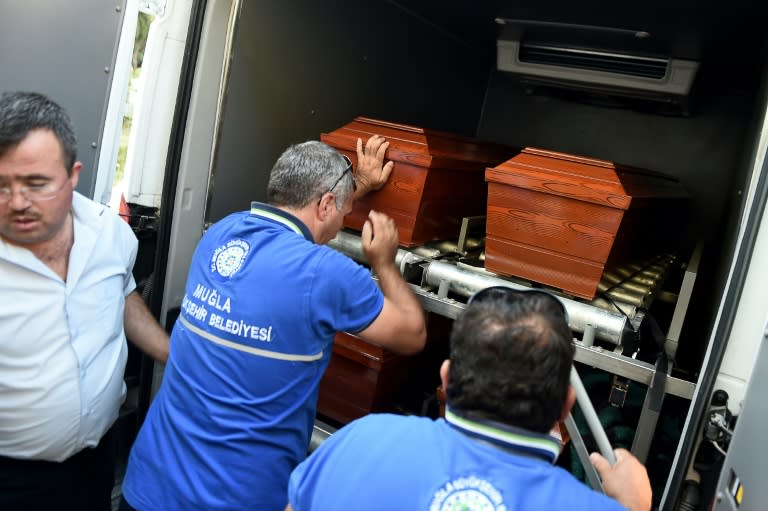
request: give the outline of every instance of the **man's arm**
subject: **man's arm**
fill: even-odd
[[[650,511],[652,503],[652,491],[646,470],[639,460],[624,449],[615,449],[616,462],[613,466],[602,456],[597,452],[590,454],[590,460],[602,480],[605,493],[616,500],[631,511]]]
[[[149,310],[138,292],[134,291],[126,297],[124,315],[124,328],[126,337],[145,353],[157,361],[163,363],[167,361],[169,350],[169,336],[157,321]]]
[[[424,313],[420,303],[404,279],[395,265],[395,257],[398,247],[398,235],[397,228],[393,220],[382,213],[371,211],[363,227],[361,240],[363,253],[379,279],[379,284],[384,295],[384,303],[381,313],[368,327],[357,334],[360,338],[402,354],[413,354],[423,349],[426,338],[426,330]]]

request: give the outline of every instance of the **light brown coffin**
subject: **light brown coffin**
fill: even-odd
[[[486,269],[497,274],[520,277],[561,289],[576,296],[590,299],[594,297],[605,266],[633,259],[675,250],[687,223],[687,195],[679,183],[673,178],[645,170],[619,165],[612,162],[526,147],[521,153],[496,167],[487,169],[488,193],[486,235]]]

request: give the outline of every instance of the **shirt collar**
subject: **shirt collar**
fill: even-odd
[[[95,229],[99,229],[101,225],[101,217],[105,212],[109,211],[109,207],[90,199],[76,191],[73,191],[72,210],[75,221],[88,225]]]
[[[261,203],[253,200],[251,203],[250,215],[257,216],[283,225],[287,228],[306,238],[308,241],[314,241],[312,234],[304,223],[295,216],[283,210],[268,204]]]
[[[446,422],[453,428],[466,435],[512,453],[542,459],[550,463],[554,463],[560,453],[561,444],[555,437],[545,434],[535,432],[490,420],[470,419],[455,410],[446,407],[445,418]]]
[[[101,229],[101,217],[108,208],[89,199],[78,192],[74,190],[71,205],[75,242],[72,247],[73,251],[81,251],[85,247],[90,250],[91,245],[95,244]],[[46,275],[50,274],[51,270],[37,258],[24,245],[13,245],[0,237],[0,258],[10,260],[17,260],[17,263]],[[75,258],[70,256],[70,265],[77,264],[77,261],[87,261],[87,257]],[[72,274],[71,267],[68,273]]]

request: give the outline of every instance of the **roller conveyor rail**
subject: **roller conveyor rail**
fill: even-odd
[[[651,387],[657,370],[656,365],[622,354],[624,342],[633,336],[642,322],[646,311],[660,293],[663,282],[676,261],[674,256],[661,256],[647,261],[606,271],[598,289],[598,296],[591,301],[565,296],[557,290],[538,287],[550,292],[563,303],[568,313],[570,328],[577,334],[575,340],[575,361]],[[531,283],[501,276],[455,259],[454,245],[445,243],[397,251],[395,262],[426,311],[452,319],[456,318],[466,306],[466,298],[486,287],[501,286],[524,290],[533,288]],[[328,245],[363,264],[367,263],[363,254],[359,235],[342,230]],[[663,393],[691,399],[695,390],[695,383],[665,374]],[[638,431],[632,450],[645,453],[652,438],[652,431]],[[679,323],[685,315],[685,307],[677,307],[675,311]],[[641,416],[649,415],[646,401]],[[688,284],[682,291],[691,292]]]

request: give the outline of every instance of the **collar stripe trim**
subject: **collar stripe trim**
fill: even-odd
[[[227,340],[214,335],[199,328],[193,325],[181,314],[178,319],[186,329],[207,340],[219,345],[254,355],[279,360],[297,362],[310,362],[320,360],[323,356],[323,351],[313,355],[304,355],[288,354],[265,350]]]
[[[269,211],[251,206],[250,215],[256,215],[273,220],[282,224],[289,228],[301,236],[305,236],[304,231],[294,222],[284,217]]]
[[[470,435],[480,437],[493,442],[520,449],[535,452],[553,463],[560,454],[560,444],[555,438],[547,435],[532,436],[536,433],[516,432],[508,431],[488,425],[466,419],[457,415],[449,409],[445,410],[445,420],[454,427]]]

